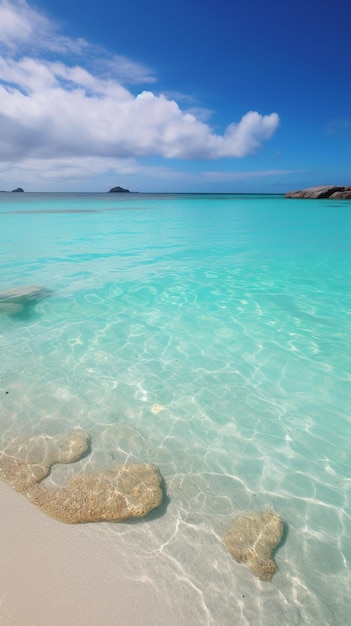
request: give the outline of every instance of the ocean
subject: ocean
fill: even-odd
[[[47,483],[61,485],[77,471],[102,469],[117,463],[156,463],[163,477],[165,497],[162,507],[136,522],[102,523],[97,527],[111,539],[111,548],[125,554],[131,583],[146,577],[179,613],[174,624],[182,624],[182,606],[191,605],[193,625],[272,624],[335,625],[350,622],[351,515],[351,339],[351,204],[343,200],[290,200],[278,195],[192,194],[104,194],[4,193],[0,195],[0,438],[3,449],[14,437],[45,434],[52,436],[74,428],[82,429],[91,436],[91,452],[73,465],[54,465]],[[231,557],[220,539],[239,514],[272,509],[284,520],[283,538],[274,555],[277,571],[270,582],[262,581]],[[43,287],[42,298],[1,301],[2,290],[33,285]]]

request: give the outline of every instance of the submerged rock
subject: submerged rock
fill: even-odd
[[[15,316],[29,315],[32,308],[42,299],[51,295],[51,291],[39,286],[21,286],[18,287],[7,289],[0,291],[0,313]]]
[[[301,198],[322,199],[326,198],[345,199],[351,199],[351,186],[314,186],[316,187],[306,188],[306,189],[289,192],[285,194],[285,198]]]
[[[222,539],[223,543],[237,562],[245,562],[255,576],[265,581],[271,579],[276,570],[276,566],[273,560],[272,555],[273,550],[279,543],[281,539],[284,527],[283,521],[274,511],[268,510],[269,511],[244,514],[236,518],[233,525]]]
[[[106,470],[95,473],[81,472],[74,475],[66,486],[58,487],[50,487],[40,483],[49,473],[52,465],[56,463],[71,463],[80,459],[89,446],[89,436],[81,429],[51,437],[44,435],[18,438],[9,443],[0,453],[0,477],[25,496],[29,501],[38,506],[41,510],[57,520],[71,524],[98,521],[122,521],[128,518],[144,516],[161,503],[163,498],[163,492],[160,486],[162,478],[157,467],[152,464],[121,464]]]
[[[0,303],[15,303],[34,300],[38,300],[48,296],[50,292],[46,288],[39,286],[25,285],[27,286],[20,286],[3,290],[0,291]]]
[[[66,486],[57,488],[50,488],[38,484],[33,486],[26,494],[27,498],[50,516],[60,521],[73,524],[77,523],[107,521],[119,522],[129,518],[144,516],[161,503],[163,498],[163,493],[160,486],[161,476],[156,466],[149,464],[119,465],[105,471],[92,474],[83,472],[75,475]]]
[[[42,435],[16,439],[0,452],[0,477],[7,482],[17,491],[24,493],[35,484],[41,481],[49,474],[51,466],[56,463],[71,463],[78,460],[88,448],[89,442],[89,437],[82,429],[62,434],[53,437]]]

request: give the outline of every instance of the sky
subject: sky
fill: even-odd
[[[351,185],[351,99],[349,26],[351,9],[347,0],[296,0],[286,3],[281,0],[167,0],[103,0],[89,2],[81,0],[0,0],[0,190],[21,187],[26,191],[107,191],[116,184],[139,192],[234,192],[279,193],[320,184]]]

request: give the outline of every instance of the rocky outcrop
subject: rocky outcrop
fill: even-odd
[[[120,522],[130,518],[144,516],[162,503],[163,493],[160,485],[162,479],[157,467],[151,464],[128,464],[116,466],[104,471],[92,474],[82,472],[73,476],[65,487],[49,488],[40,484],[36,484],[26,492],[26,497],[48,515],[60,521],[73,524],[90,522],[109,521]]]
[[[43,287],[37,286],[18,286],[20,287],[11,288],[0,291],[0,314],[16,315],[20,315],[25,312],[29,313],[30,309],[36,305],[40,300],[51,295],[51,292]]]
[[[316,187],[306,188],[306,189],[289,192],[285,194],[285,198],[299,198],[322,199],[326,198],[339,199],[351,199],[351,186],[314,186]]]
[[[116,186],[116,187],[111,188],[109,192],[112,193],[129,193],[129,190],[121,187],[120,186]]]
[[[270,580],[277,569],[272,556],[274,550],[281,540],[284,528],[284,523],[278,514],[273,511],[269,510],[264,512],[248,513],[236,518],[233,525],[222,539],[224,544],[234,559],[239,562],[244,562],[249,567],[253,574],[262,580]]]
[[[80,459],[89,449],[89,437],[83,430],[76,430],[54,436],[42,435],[14,439],[0,453],[0,479],[5,481],[48,515],[62,522],[75,524],[79,523],[103,521],[123,521],[129,518],[142,517],[161,504],[163,497],[162,478],[157,467],[152,464],[123,464],[95,473],[82,472],[75,474],[65,486],[52,488],[41,482],[49,474],[52,466],[57,463],[72,463]]]
[[[11,191],[14,192],[23,192],[25,191],[21,188],[19,187],[13,190]]]
[[[9,444],[0,454],[0,478],[6,481],[17,491],[24,493],[32,486],[45,478],[49,473],[52,465],[56,463],[72,463],[78,460],[88,448],[89,442],[89,437],[84,431],[78,430],[51,437],[44,435],[33,436],[28,438],[16,439]]]
[[[39,286],[26,285],[7,289],[0,291],[0,303],[6,303],[21,302],[35,300],[39,300],[51,294],[49,291],[43,287]]]
[[[335,199],[351,199],[351,186],[347,187],[343,187],[345,188],[342,190],[333,192],[333,193],[330,197],[330,198]]]

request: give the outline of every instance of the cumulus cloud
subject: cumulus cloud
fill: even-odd
[[[0,161],[17,161],[28,159],[66,159],[78,157],[87,157],[125,159],[155,155],[167,158],[196,159],[216,159],[224,157],[243,157],[257,150],[263,142],[272,136],[280,123],[277,113],[265,115],[252,111],[245,114],[239,122],[230,124],[222,134],[215,133],[208,123],[195,114],[182,109],[175,99],[145,89],[134,95],[125,85],[132,82],[151,82],[156,79],[148,69],[124,58],[116,56],[106,62],[103,55],[83,40],[73,41],[59,34],[56,25],[33,9],[23,0],[16,2],[0,0],[0,100]],[[85,61],[79,55],[83,48]],[[88,57],[91,62],[89,67],[85,64]]]
[[[256,112],[246,113],[239,123],[230,125],[223,135],[214,134],[209,125],[197,119],[194,115],[182,111],[175,101],[148,91],[143,91],[135,96],[118,82],[94,76],[82,67],[71,67],[60,62],[50,62],[26,57],[19,60],[0,60],[0,115],[2,130],[0,140],[0,159],[12,159],[19,155],[46,158],[50,151],[62,156],[89,154],[124,157],[133,156],[158,155],[169,158],[215,159],[221,157],[241,157],[254,151],[266,139],[270,138],[278,126],[279,119],[276,113],[264,116]]]

